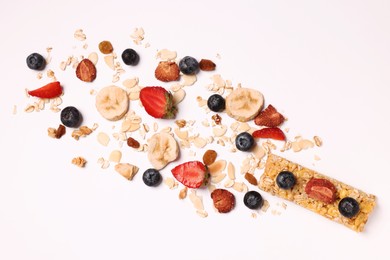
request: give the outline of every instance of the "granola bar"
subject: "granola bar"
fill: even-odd
[[[264,173],[260,178],[259,185],[258,185],[260,189],[282,198],[289,200],[303,207],[341,224],[358,232],[362,232],[370,214],[373,210],[375,206],[375,196],[364,192],[350,186],[341,182],[323,175],[300,165],[273,154],[269,154],[267,160]],[[305,187],[308,181],[312,178],[320,178],[328,180],[334,184],[337,190],[336,199],[333,203],[328,204],[316,199],[309,198],[305,191]],[[359,204],[360,210],[358,214],[352,218],[348,218],[341,215],[338,209],[338,204],[341,199],[347,197],[353,197]],[[289,171],[293,173],[296,179],[296,183],[293,188],[286,190],[279,188],[276,182],[276,176],[282,171]]]

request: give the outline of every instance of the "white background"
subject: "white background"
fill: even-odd
[[[390,1],[107,1],[69,1],[8,1],[0,10],[1,57],[0,134],[1,159],[0,182],[0,259],[95,259],[329,259],[385,259],[388,254],[386,243],[389,232],[389,162],[390,34]],[[154,57],[157,50],[165,48],[177,51],[179,58],[186,55],[213,59],[217,64],[217,73],[237,84],[258,89],[264,94],[267,104],[272,104],[289,118],[284,127],[290,127],[289,139],[299,134],[307,138],[318,135],[325,141],[323,146],[298,153],[284,152],[284,156],[377,196],[377,205],[363,233],[357,233],[290,203],[285,211],[279,206],[283,201],[261,192],[271,205],[266,213],[260,212],[255,220],[242,202],[243,194],[236,192],[237,206],[231,213],[222,215],[215,212],[207,190],[200,190],[209,217],[200,219],[188,199],[181,201],[177,198],[178,190],[169,190],[164,184],[154,190],[142,184],[141,173],[149,166],[145,154],[136,153],[123,146],[123,161],[137,164],[141,171],[130,183],[112,169],[101,170],[96,162],[99,157],[107,158],[111,150],[119,147],[113,140],[108,148],[97,144],[95,133],[77,142],[70,137],[71,130],[60,141],[47,137],[47,128],[59,125],[59,115],[47,110],[37,113],[27,114],[22,110],[31,100],[24,95],[25,88],[33,89],[49,81],[46,76],[38,81],[36,73],[26,68],[25,59],[32,52],[46,53],[46,47],[53,47],[52,61],[47,68],[55,71],[65,90],[62,107],[76,105],[84,115],[84,125],[100,124],[98,131],[114,132],[112,125],[119,126],[100,117],[94,107],[94,99],[88,91],[111,84],[111,73],[99,55],[98,76],[94,83],[87,84],[75,79],[73,69],[59,70],[59,63],[70,55],[88,54],[98,50],[97,45],[102,40],[110,40],[119,55],[124,48],[133,47],[141,54],[141,63],[135,68],[125,67],[126,73],[122,79],[139,76],[141,85],[171,86],[157,81],[153,74],[157,61]],[[205,86],[210,83],[211,73],[201,72],[196,85],[186,88],[187,97],[179,106],[178,118],[201,120],[212,117],[198,107],[195,98],[198,94],[205,98],[210,95]],[[229,153],[226,148],[215,145],[207,147],[217,149],[219,158],[234,161],[238,170],[245,155]],[[145,29],[145,39],[152,47],[136,46],[129,36],[137,26]],[[201,158],[204,150],[192,149],[198,153],[192,158],[183,150],[180,159],[161,172],[169,178],[171,168],[179,162]],[[87,36],[88,49],[84,50],[81,43],[73,38],[74,30],[83,28]],[[80,169],[70,163],[72,158],[80,155],[88,159],[87,168]],[[135,101],[130,105],[148,123],[153,122]],[[160,121],[159,126],[172,125],[173,121]],[[231,122],[226,114],[221,114],[225,123]],[[17,108],[17,115],[12,114],[14,104]],[[313,159],[316,154],[322,159],[318,162]]]

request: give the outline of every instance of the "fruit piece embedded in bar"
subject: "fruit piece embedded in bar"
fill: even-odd
[[[362,232],[370,214],[373,210],[375,206],[375,196],[364,192],[314,171],[276,155],[269,154],[267,160],[264,173],[260,178],[259,185],[260,189],[282,198],[289,200],[305,208],[315,212],[327,218],[344,225],[358,232]],[[283,182],[284,178],[277,178],[280,172],[291,172],[295,178],[295,182],[292,187],[286,189]],[[305,189],[308,182],[314,178],[315,181],[311,181],[309,189]],[[333,183],[335,190],[329,183]]]

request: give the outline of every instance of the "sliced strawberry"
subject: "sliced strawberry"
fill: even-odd
[[[184,163],[177,166],[171,170],[172,173],[175,178],[184,185],[188,187],[189,188],[199,188],[203,184],[207,183],[209,176],[207,168],[202,162],[198,161],[191,161]]]
[[[273,128],[265,128],[258,130],[254,131],[252,135],[255,138],[268,138],[276,140],[280,140],[282,141],[286,140],[286,139],[285,135],[281,129],[276,127],[271,127]]]
[[[60,82],[56,81],[54,82],[52,82],[44,86],[34,90],[28,91],[28,93],[29,95],[41,98],[53,98],[57,97],[61,95],[63,90],[60,84]]]
[[[271,127],[276,127],[283,123],[285,120],[284,116],[277,111],[272,105],[268,105],[268,107],[261,112],[260,113],[255,119],[254,121],[256,125]]]
[[[151,87],[145,87],[141,89],[140,94],[140,99],[145,109],[148,114],[155,118],[174,118],[177,111],[176,107],[173,106],[173,99],[172,94],[163,88],[156,86]]]

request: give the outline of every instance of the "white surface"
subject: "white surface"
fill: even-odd
[[[390,72],[390,3],[385,1],[238,1],[234,3],[206,1],[100,1],[67,1],[11,1],[1,7],[0,15],[1,51],[1,122],[0,135],[2,169],[0,175],[0,259],[95,259],[329,259],[385,259],[388,254],[386,243],[389,232],[389,176],[388,172]],[[111,128],[114,124],[103,120],[96,112],[90,89],[98,89],[111,83],[111,73],[100,56],[97,80],[92,84],[85,84],[75,78],[73,70],[60,71],[57,65],[69,55],[87,54],[97,50],[97,44],[104,39],[110,40],[119,55],[124,48],[133,47],[141,54],[141,63],[135,68],[127,68],[123,79],[138,75],[141,85],[171,85],[158,82],[153,76],[156,50],[166,48],[178,51],[178,58],[187,55],[214,59],[222,77],[263,92],[267,104],[272,103],[289,118],[285,126],[290,128],[289,138],[301,133],[306,139],[318,134],[324,141],[324,146],[299,153],[285,152],[284,156],[377,196],[378,204],[363,233],[359,234],[290,203],[285,211],[278,205],[284,201],[261,192],[272,205],[266,214],[260,213],[255,220],[242,203],[243,194],[236,193],[238,206],[226,216],[214,212],[207,190],[200,191],[209,215],[206,219],[198,217],[189,200],[181,201],[177,198],[178,190],[170,190],[164,185],[152,190],[142,183],[141,174],[148,165],[145,155],[123,148],[124,161],[138,164],[142,170],[130,183],[114,171],[113,166],[106,170],[100,169],[95,160],[100,157],[107,157],[110,151],[119,146],[113,141],[107,149],[96,142],[96,133],[77,142],[70,137],[71,130],[60,141],[47,138],[46,130],[59,124],[59,115],[47,110],[37,113],[27,114],[22,111],[30,100],[24,94],[24,88],[32,89],[48,81],[46,77],[40,80],[25,66],[25,58],[32,52],[46,53],[46,47],[53,47],[51,63],[47,69],[53,69],[65,88],[62,107],[74,105],[80,108],[86,125],[100,124],[98,131],[115,132]],[[197,84],[186,88],[187,97],[179,106],[178,118],[193,118],[199,121],[211,117],[196,106],[195,96],[200,95],[205,98],[210,94],[205,88],[212,73],[201,72]],[[147,49],[134,45],[129,37],[135,27],[144,27],[145,41],[152,45]],[[234,161],[238,170],[244,154],[232,154],[216,144],[220,158]],[[80,43],[72,37],[77,28],[84,29],[89,47],[85,51]],[[71,159],[79,154],[88,159],[87,167],[82,170],[70,164]],[[153,122],[137,104],[133,101],[130,106],[148,122]],[[179,162],[194,159],[184,150]],[[164,176],[169,176],[174,163],[163,170]],[[200,159],[203,151],[197,151],[195,159]],[[281,212],[280,216],[272,215],[272,209]],[[16,115],[11,114],[14,104],[18,110]],[[159,121],[160,126],[174,122]],[[314,155],[320,156],[322,160],[315,162]],[[223,122],[231,122],[224,113]]]

